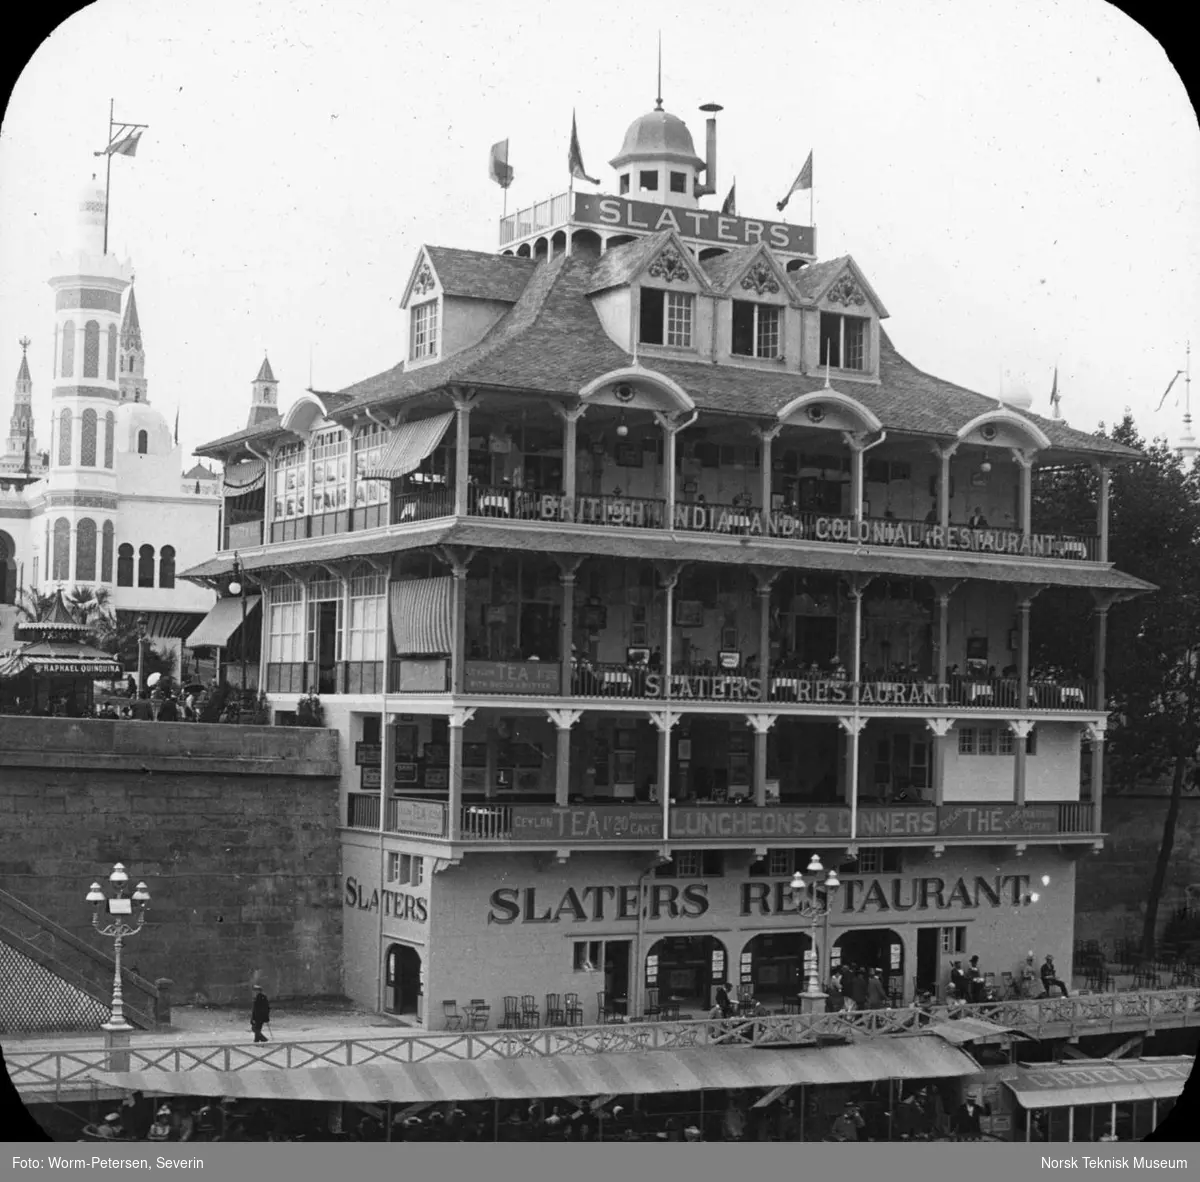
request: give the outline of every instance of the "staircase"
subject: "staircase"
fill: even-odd
[[[109,1015],[114,969],[114,958],[101,952],[5,890],[0,890],[0,1029],[0,1033],[95,1030]],[[122,987],[126,1020],[136,1028],[153,1028],[157,1023],[158,991],[153,983],[123,967]]]

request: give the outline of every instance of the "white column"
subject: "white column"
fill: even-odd
[[[933,758],[931,762],[932,785],[934,798],[933,803],[937,808],[944,804],[945,777],[950,743],[953,733],[954,720],[950,718],[925,719],[926,725],[933,735]]]
[[[474,400],[470,394],[456,393],[454,397],[456,437],[455,467],[454,511],[456,516],[465,516],[468,512],[468,482],[470,419],[471,408]]]
[[[847,736],[848,751],[847,768],[847,791],[851,810],[850,841],[856,840],[857,830],[859,759],[859,737],[867,721],[856,714],[849,717],[839,717],[838,722]]]
[[[679,713],[671,710],[650,712],[649,718],[658,731],[658,759],[659,801],[661,810],[664,842],[669,838],[670,830],[669,826],[671,799],[670,778],[671,762],[670,758],[671,744],[671,734],[680,717]]]
[[[556,728],[555,803],[559,806],[566,806],[569,801],[570,777],[570,741],[572,728],[582,716],[582,710],[547,710],[547,715]]]
[[[1012,448],[1011,454],[1020,471],[1019,484],[1019,527],[1023,536],[1028,537],[1032,531],[1032,466],[1035,453],[1031,450]]]
[[[747,723],[754,730],[754,802],[757,807],[764,807],[766,803],[766,790],[769,732],[779,716],[775,714],[746,714]]]
[[[1034,728],[1033,721],[1026,719],[1008,720],[1008,726],[1014,737],[1013,747],[1014,753],[1014,805],[1024,806],[1026,802],[1026,741]]]
[[[448,806],[447,835],[452,842],[461,838],[461,823],[463,782],[463,729],[475,714],[475,708],[453,709],[448,716],[449,732]]]
[[[576,407],[557,408],[564,421],[562,491],[563,501],[561,515],[563,520],[573,521],[575,517],[574,508],[577,489],[577,422],[586,413],[587,405],[583,404]]]
[[[863,519],[864,475],[864,448],[865,436],[845,431],[843,437],[851,453],[851,509],[853,518],[856,523],[861,523]]]
[[[1098,560],[1102,562],[1108,562],[1109,538],[1110,492],[1110,469],[1103,465],[1098,465],[1099,484],[1097,510]]]

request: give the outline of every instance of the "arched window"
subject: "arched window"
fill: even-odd
[[[107,352],[106,373],[107,380],[111,381],[116,380],[116,366],[118,350],[118,335],[116,326],[110,324],[107,333],[108,348]]]
[[[144,455],[148,453],[148,432],[143,429],[138,431],[137,438],[137,453]]]
[[[93,409],[87,408],[81,416],[81,451],[80,462],[81,466],[92,467],[96,466],[97,446],[97,415]]]
[[[75,578],[80,581],[93,581],[96,576],[96,556],[97,531],[95,521],[89,518],[83,518],[76,525],[76,565]]]
[[[154,547],[148,544],[144,544],[138,550],[138,579],[137,584],[139,588],[154,588],[154,567],[155,551]]]
[[[0,604],[10,605],[16,603],[17,585],[17,567],[15,559],[16,549],[14,540],[6,533],[0,530]]]
[[[91,320],[85,323],[83,370],[83,378],[97,378],[99,374],[99,362],[100,330],[98,322]]]
[[[69,565],[70,561],[70,527],[67,518],[58,518],[54,525],[53,532],[53,561],[51,579],[66,581],[70,579]]]
[[[114,462],[115,428],[115,414],[110,411],[105,414],[104,466],[107,469],[112,469]]]
[[[132,587],[134,583],[134,551],[132,545],[128,543],[122,543],[118,549],[117,574],[117,585],[123,587]]]
[[[73,321],[68,321],[63,324],[62,356],[61,377],[71,378],[74,374],[75,326]]]
[[[100,580],[105,583],[112,583],[113,565],[114,528],[112,521],[105,521],[102,530],[101,559]]]
[[[68,466],[72,463],[72,415],[69,409],[64,408],[59,417],[58,460],[59,465]]]
[[[164,545],[160,551],[159,574],[159,587],[164,588],[175,588],[175,548],[169,545]]]

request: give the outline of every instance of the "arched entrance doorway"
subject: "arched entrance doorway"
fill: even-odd
[[[724,945],[714,937],[705,935],[661,938],[649,949],[646,960],[646,988],[658,988],[661,1002],[675,1002],[683,1009],[706,1010],[712,1007],[715,987],[723,983],[733,983]]]
[[[740,984],[751,988],[755,998],[769,1008],[776,1008],[786,1000],[794,998],[806,988],[812,942],[809,933],[791,931],[761,933],[749,941],[742,952],[739,976]]]
[[[385,978],[384,1007],[388,1012],[398,1014],[418,1014],[418,999],[421,993],[421,954],[414,948],[408,945],[394,944],[388,948],[385,960]]]
[[[17,578],[16,549],[13,539],[5,531],[0,531],[0,604],[11,605],[16,604],[18,595]]]
[[[905,950],[901,936],[889,929],[861,929],[842,933],[833,943],[831,968],[839,964],[853,964],[863,969],[876,968],[888,994],[898,991],[902,999],[905,995]]]

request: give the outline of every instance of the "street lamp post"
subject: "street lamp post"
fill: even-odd
[[[123,864],[117,863],[108,877],[115,893],[107,897],[98,882],[93,882],[85,900],[93,906],[93,926],[100,934],[114,938],[114,975],[110,1019],[100,1027],[107,1032],[128,1032],[132,1028],[124,1017],[121,972],[121,956],[124,939],[141,931],[145,921],[145,912],[150,900],[150,894],[144,881],[137,884],[131,897],[126,895],[129,879]],[[100,920],[102,904],[105,921]]]
[[[234,551],[232,578],[228,588],[230,594],[240,597],[241,605],[241,624],[239,648],[240,656],[240,694],[243,701],[245,700],[246,681],[246,617],[247,611],[245,589],[239,555]]]
[[[141,613],[137,616],[136,625],[138,640],[138,690],[139,698],[145,687],[144,678],[144,643],[148,628],[148,618],[145,613]]]
[[[817,932],[819,923],[828,917],[833,907],[834,896],[841,885],[835,869],[830,868],[823,882],[819,878],[825,871],[819,856],[814,852],[807,868],[810,879],[806,880],[804,874],[797,870],[793,876],[790,888],[792,901],[801,918],[809,921],[811,925],[811,947],[812,959],[805,992],[801,998],[803,1012],[812,1012],[818,1008],[818,1002],[823,1003],[826,996],[820,988],[817,948]],[[818,893],[824,888],[824,898]]]

